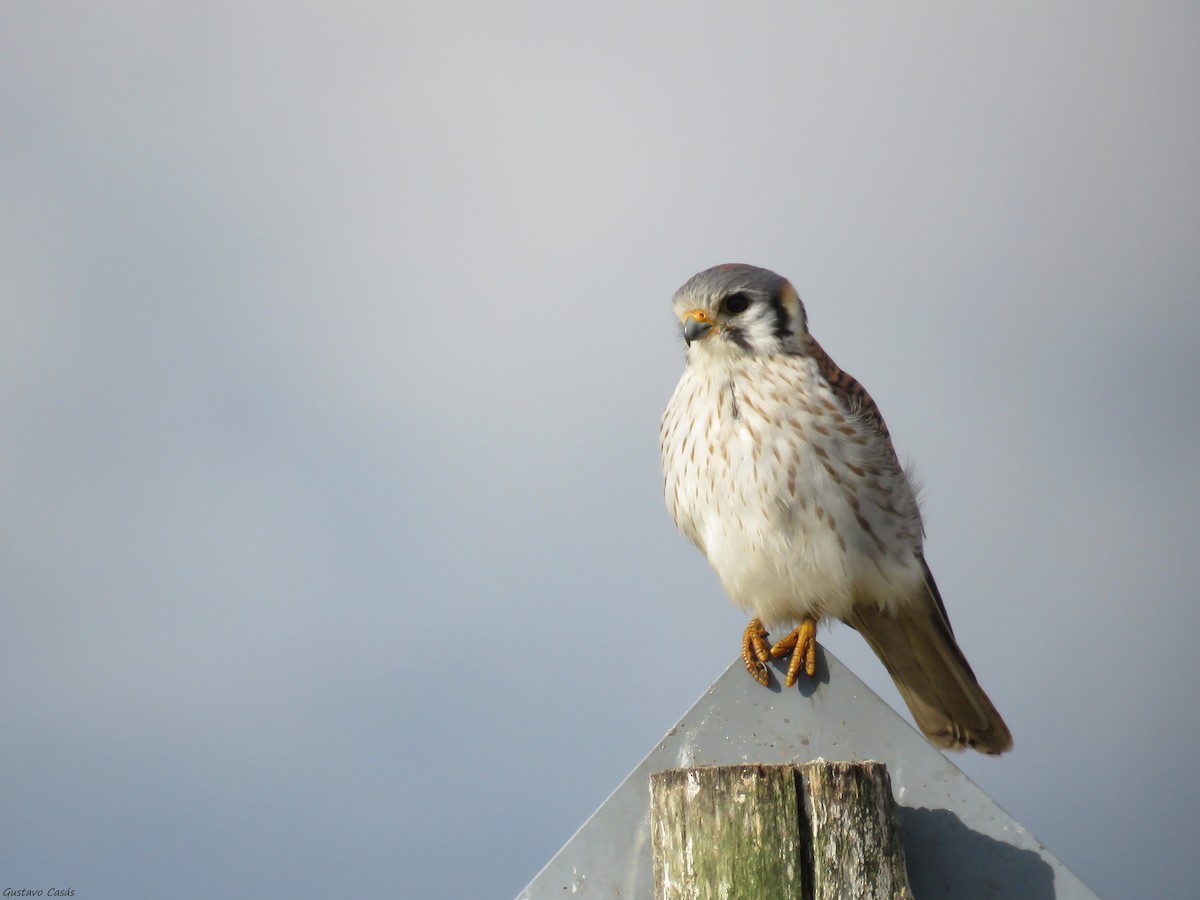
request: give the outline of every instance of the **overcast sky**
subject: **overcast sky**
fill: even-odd
[[[871,391],[924,484],[927,550],[961,644],[1017,740],[1005,758],[954,757],[974,780],[1104,897],[1192,897],[1198,804],[1198,432],[1200,325],[1200,12],[1190,3],[851,4],[437,3],[60,3],[7,2],[0,10],[0,612],[0,888],[74,888],[76,898],[513,897],[736,655],[744,620],[662,508],[656,423],[683,363],[669,296],[694,271],[733,260],[774,268],[798,286],[815,336]],[[864,642],[845,627],[822,632],[825,643],[894,706],[900,698]]]

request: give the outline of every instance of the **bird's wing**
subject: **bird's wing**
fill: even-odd
[[[937,745],[949,749],[974,748],[985,753],[1000,754],[1012,748],[1012,739],[1008,727],[978,682],[950,630],[931,578],[925,584],[939,602],[912,603],[891,614],[871,604],[857,604],[846,621],[862,634],[888,670],[920,729]]]
[[[870,425],[882,439],[892,463],[897,471],[902,470],[893,446],[889,430],[879,409],[865,388],[852,376],[840,368],[817,341],[810,334],[808,337],[809,351],[817,363],[819,372],[848,411],[858,416]]]

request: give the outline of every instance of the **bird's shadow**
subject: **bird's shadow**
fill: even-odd
[[[1056,896],[1054,869],[1036,851],[1018,848],[975,831],[950,810],[898,807],[897,815],[903,843],[910,883],[915,900],[945,900],[967,897],[995,900],[1052,900]]]

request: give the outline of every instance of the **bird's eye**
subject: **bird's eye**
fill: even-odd
[[[745,293],[736,293],[725,298],[722,303],[722,310],[726,313],[732,315],[737,315],[745,311],[750,306],[750,299]]]

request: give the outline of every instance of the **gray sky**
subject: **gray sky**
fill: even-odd
[[[661,506],[656,423],[682,364],[668,298],[694,271],[728,260],[769,266],[794,280],[825,349],[869,387],[924,482],[929,558],[968,658],[1015,733],[1016,751],[1000,759],[955,757],[972,778],[1105,897],[1190,897],[1200,791],[1191,754],[1200,733],[1196,527],[1200,301],[1199,15],[1192,4],[1020,3],[985,11],[958,4],[476,4],[162,4],[6,4],[0,14],[0,235],[0,601],[3,605],[0,888],[74,887],[77,897],[514,896],[736,654],[743,619]],[[825,643],[894,706],[899,695],[860,638],[835,627]]]

